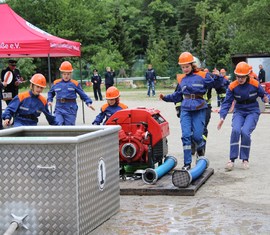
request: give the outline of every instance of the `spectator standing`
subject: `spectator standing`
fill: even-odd
[[[260,71],[259,69],[258,79],[260,83],[264,83],[265,81],[266,73],[265,75],[265,70],[264,70],[262,65],[260,63],[259,67]]]
[[[23,79],[20,73],[19,69],[16,68],[17,62],[18,61],[14,60],[10,59],[12,60],[8,60],[8,67],[1,72],[1,79],[3,84],[4,90],[4,94],[2,94],[6,96],[4,98],[5,100],[7,105],[9,104],[14,97],[18,95],[19,87],[19,86],[23,81]],[[8,84],[8,81],[5,81],[5,75],[7,72],[11,72],[12,74],[12,79]]]
[[[78,81],[71,79],[72,75],[73,68],[70,62],[64,61],[61,65],[59,69],[61,72],[62,78],[58,79],[54,81],[53,85],[48,93],[48,105],[52,107],[52,102],[55,95],[56,97],[56,102],[55,111],[54,111],[57,121],[61,125],[75,125],[77,114],[78,107],[76,102],[77,94],[79,95],[81,99],[85,102],[87,106],[93,110],[95,110],[92,105],[92,101],[83,90],[81,86]]]
[[[114,78],[115,74],[114,71],[112,71],[110,67],[106,67],[105,80],[105,84],[106,90],[110,87],[114,85]]]
[[[11,101],[5,110],[3,114],[4,125],[9,127],[12,116],[14,119],[14,127],[21,126],[36,126],[38,122],[38,118],[43,112],[49,124],[52,125],[58,125],[54,116],[50,114],[47,103],[46,98],[41,95],[42,91],[46,86],[46,81],[45,77],[41,74],[36,74],[31,77],[30,84],[30,90],[19,94]]]
[[[249,77],[250,70],[250,66],[245,62],[241,62],[237,64],[234,72],[236,76],[236,80],[232,82],[227,90],[226,96],[224,101],[221,106],[220,113],[220,120],[217,127],[219,131],[222,126],[230,108],[234,100],[236,100],[232,119],[232,128],[230,140],[230,159],[225,168],[228,172],[229,171],[233,170],[235,160],[239,157],[242,161],[242,165],[243,169],[249,169],[249,158],[251,143],[251,135],[256,127],[259,118],[260,112],[259,105],[257,101],[257,97],[261,97],[265,102],[269,102],[267,95],[263,88],[256,79]],[[241,143],[239,145],[239,139]]]
[[[98,101],[98,96],[101,101],[103,100],[103,99],[101,91],[101,84],[102,80],[100,74],[99,76],[98,71],[99,70],[95,69],[93,70],[93,74],[91,78],[91,81],[93,85],[93,89],[95,100]]]
[[[106,97],[107,103],[102,106],[101,109],[100,113],[97,115],[95,119],[92,123],[94,125],[98,125],[102,124],[104,125],[109,118],[116,112],[120,110],[128,108],[126,104],[121,103],[119,97],[120,97],[120,93],[118,89],[116,87],[112,86],[108,88],[106,92]]]
[[[152,96],[155,96],[155,91],[156,75],[154,68],[153,70],[152,64],[148,64],[148,68],[145,74],[145,78],[147,82],[147,87],[148,89],[147,94],[149,98],[150,96],[151,90],[152,92]]]
[[[2,118],[2,100],[3,96],[2,98],[2,93],[3,85],[1,81],[0,84],[0,121],[1,119],[0,126],[0,130],[3,129]]]

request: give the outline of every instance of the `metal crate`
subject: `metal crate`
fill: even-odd
[[[102,223],[118,212],[120,207],[119,184],[119,149],[118,136],[119,126],[36,126],[34,127],[19,127],[0,131],[0,234],[4,233],[13,219],[12,215],[22,217],[27,216],[15,234],[26,235],[52,235],[79,235],[88,234]]]

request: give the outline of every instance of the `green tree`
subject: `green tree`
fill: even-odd
[[[127,65],[124,61],[122,56],[120,52],[112,47],[110,48],[109,49],[104,47],[105,48],[101,48],[98,53],[97,53],[92,57],[93,65],[93,66],[99,70],[102,75],[102,71],[106,71],[105,70],[106,67],[110,67],[115,70],[119,70],[121,68],[126,68],[127,66]]]
[[[147,60],[148,64],[152,64],[158,76],[167,76],[168,74],[168,61],[166,60],[168,51],[166,44],[164,40],[161,40],[157,42],[153,42],[152,46],[147,50]]]
[[[238,2],[234,3],[231,7],[231,11],[229,15],[232,19],[233,29],[235,34],[234,40],[230,43],[231,53],[262,53],[270,51],[270,31],[269,27],[270,17],[269,11],[270,7],[270,3],[268,0],[252,1],[250,0],[245,2]],[[239,14],[239,9],[241,9],[241,14]]]
[[[215,67],[219,68],[223,67],[227,67],[230,63],[230,59],[228,55],[230,55],[229,45],[232,39],[230,35],[230,28],[229,20],[226,13],[220,9],[222,8],[220,3],[218,4],[209,0],[205,0],[205,1],[198,3],[196,7],[196,13],[200,16],[201,20],[201,24],[198,31],[201,35],[201,41],[199,45],[201,46],[200,50],[200,54],[203,61],[205,61],[207,67],[213,68]]]

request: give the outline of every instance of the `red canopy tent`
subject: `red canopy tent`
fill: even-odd
[[[40,29],[28,22],[18,15],[10,8],[8,4],[0,4],[0,20],[1,24],[0,31],[0,57],[4,58],[11,57],[66,57],[75,56],[79,57],[81,54],[80,49],[81,43],[67,40],[52,35]]]
[[[8,4],[0,4],[0,20],[1,24],[0,31],[0,58],[11,58],[34,57],[48,57],[48,72],[49,82],[51,86],[51,78],[50,57],[81,57],[81,44],[78,42],[67,40],[50,34],[42,30],[28,22],[18,15],[10,8]],[[83,108],[83,120],[85,123],[84,112],[84,105]],[[80,72],[81,70],[81,60],[80,62]]]

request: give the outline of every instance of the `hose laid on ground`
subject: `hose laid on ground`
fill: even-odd
[[[194,180],[195,180],[200,177],[205,170],[208,166],[209,162],[207,158],[203,157],[201,157],[197,159],[196,166],[190,170],[189,171],[189,172],[191,176],[190,183]]]
[[[173,185],[177,187],[182,188],[188,187],[190,183],[200,177],[206,169],[208,167],[209,163],[208,159],[205,157],[200,157],[197,159],[196,166],[190,170],[175,170],[173,173],[172,177],[172,181]]]
[[[147,168],[142,176],[144,183],[148,184],[152,184],[156,183],[157,180],[166,174],[171,170],[177,165],[177,160],[175,157],[171,156],[167,156],[163,164],[154,169],[150,168]]]
[[[20,225],[16,222],[12,222],[9,226],[5,233],[3,234],[6,235],[10,235],[14,234],[14,233],[17,229],[19,226]]]

